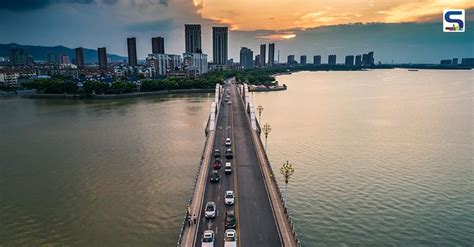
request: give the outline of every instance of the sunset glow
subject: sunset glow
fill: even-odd
[[[338,0],[329,2],[320,0],[259,0],[242,0],[238,1],[218,0],[193,0],[194,5],[197,6],[202,17],[229,24],[235,30],[257,30],[261,29],[270,30],[285,30],[297,28],[308,28],[329,25],[343,24],[360,22],[364,23],[375,22],[394,23],[405,22],[415,22],[432,20],[440,16],[444,8],[461,8],[466,9],[474,7],[474,1],[464,0],[430,0],[412,1],[408,0],[394,1],[390,0],[380,1],[371,0],[367,1],[350,0],[346,1]],[[275,36],[275,38],[293,38],[290,36]]]

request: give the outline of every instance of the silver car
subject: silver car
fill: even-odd
[[[211,230],[205,230],[203,234],[202,242],[201,247],[214,247],[215,245],[215,236],[213,231]]]
[[[216,216],[216,212],[217,210],[216,205],[215,203],[211,201],[212,202],[207,202],[205,208],[205,218],[215,218]]]

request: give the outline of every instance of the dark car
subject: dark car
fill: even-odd
[[[218,171],[213,171],[210,178],[211,183],[215,183],[219,182],[220,178],[219,173],[218,175]]]
[[[215,149],[214,152],[214,157],[217,158],[221,156],[220,150],[219,149]]]
[[[213,164],[213,169],[215,170],[219,170],[221,168],[221,164],[220,160],[216,159]]]
[[[228,159],[232,159],[233,158],[233,154],[232,149],[230,149],[230,148],[226,150],[226,158]]]
[[[235,229],[236,225],[236,218],[234,212],[235,211],[227,211],[226,213],[225,228],[228,229]]]

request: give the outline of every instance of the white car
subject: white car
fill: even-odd
[[[226,146],[231,146],[231,139],[230,138],[226,138],[225,143]]]
[[[231,162],[226,162],[225,165],[225,174],[230,174],[232,173],[232,169]]]
[[[205,230],[203,234],[202,242],[201,247],[214,247],[215,245],[215,239],[214,232],[211,230]]]
[[[225,231],[224,247],[236,247],[237,245],[237,235],[235,230],[233,229],[229,229]]]
[[[214,218],[216,217],[216,213],[217,209],[216,210],[216,205],[215,203],[211,201],[206,203],[205,212],[205,218]]]
[[[228,205],[233,205],[234,203],[235,195],[234,197],[234,192],[232,191],[226,191],[225,196],[225,204]]]

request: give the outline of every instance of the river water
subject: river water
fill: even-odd
[[[469,71],[437,71],[375,70],[364,72],[303,72],[278,77],[279,82],[289,85],[288,91],[253,94],[253,101],[264,106],[262,122],[268,122],[273,127],[268,140],[269,156],[276,170],[287,159],[297,168],[289,184],[289,208],[304,246],[393,246],[448,245],[471,246],[474,241],[473,124],[473,73]],[[5,246],[52,244],[90,246],[173,246],[176,242],[186,204],[194,184],[194,178],[204,142],[204,129],[213,97],[210,93],[174,96],[159,96],[146,98],[88,101],[0,98],[0,245]]]

